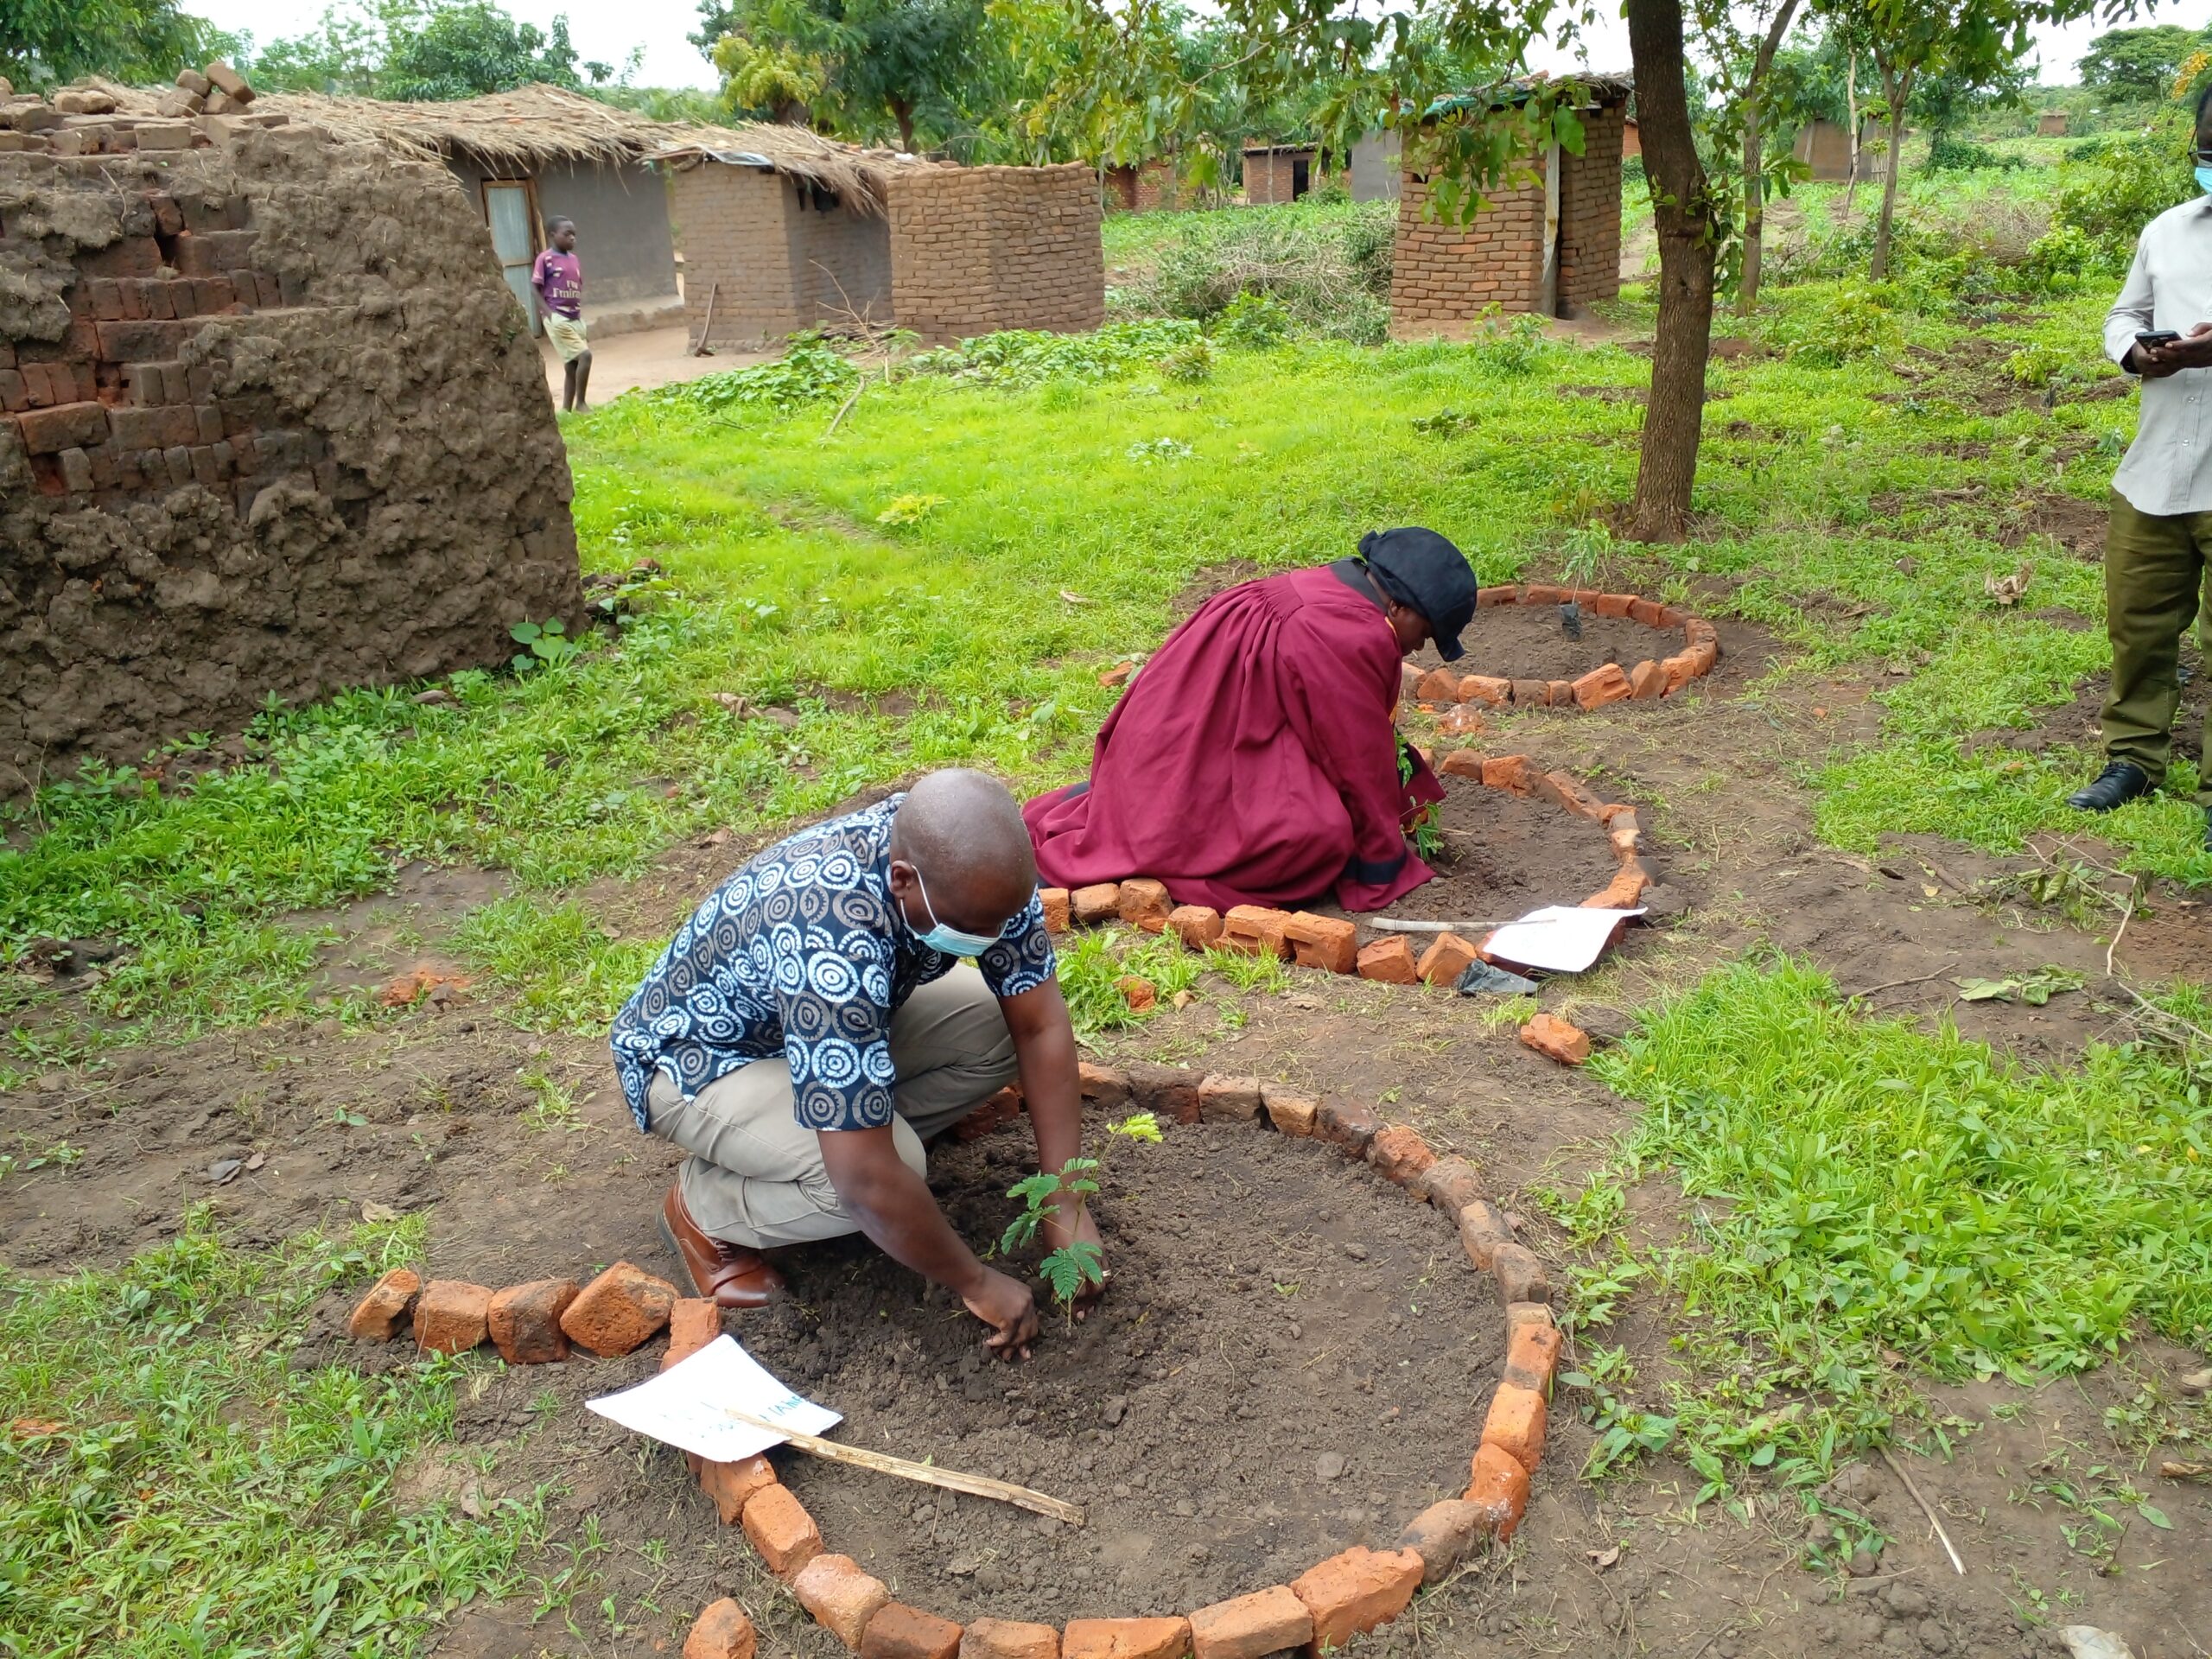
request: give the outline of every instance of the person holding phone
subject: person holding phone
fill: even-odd
[[[2212,87],[2197,99],[2193,160],[2202,194],[2160,215],[2144,228],[2125,287],[2107,316],[2106,351],[2124,371],[2142,378],[2139,432],[2114,478],[2104,564],[2113,673],[2101,718],[2107,765],[2097,779],[2069,798],[2069,804],[2091,811],[2108,811],[2160,787],[2165,778],[2180,696],[2180,646],[2196,616],[2212,552]],[[2205,846],[2212,851],[2212,718],[2209,718],[2197,801],[2206,807]]]

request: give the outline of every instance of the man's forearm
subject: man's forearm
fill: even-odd
[[[949,1224],[925,1183],[897,1156],[887,1130],[823,1132],[825,1162],[841,1201],[872,1242],[902,1265],[964,1296],[970,1294],[985,1270],[976,1255]],[[832,1139],[876,1134],[883,1135],[884,1144],[866,1156],[839,1155]]]

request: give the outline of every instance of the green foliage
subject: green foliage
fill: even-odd
[[[1213,372],[1214,360],[1211,347],[1205,338],[1201,336],[1173,349],[1160,359],[1158,367],[1164,379],[1179,384],[1193,384],[1209,379]]]
[[[920,523],[945,501],[945,498],[938,494],[911,493],[895,498],[875,515],[875,522],[889,526],[900,527]]]
[[[468,1363],[430,1359],[370,1378],[340,1364],[298,1364],[316,1300],[421,1255],[423,1219],[355,1229],[342,1241],[310,1233],[272,1251],[233,1249],[214,1234],[204,1207],[189,1213],[182,1233],[116,1270],[6,1281],[0,1313],[0,1645],[21,1654],[258,1655],[303,1659],[334,1653],[391,1659],[427,1652],[454,1605],[519,1587],[518,1558],[543,1541],[543,1494],[492,1501],[478,1520],[446,1498],[405,1504],[394,1493],[402,1466],[453,1441],[453,1380]]]
[[[1001,332],[916,356],[908,366],[914,374],[941,377],[962,384],[1026,388],[1053,381],[1096,382],[1119,378],[1155,367],[1165,359],[1202,340],[1196,323],[1149,320],[1113,323],[1090,334],[1072,334],[1019,330]]]
[[[2142,227],[2157,215],[2202,192],[2194,182],[2189,155],[2192,129],[2188,115],[2178,106],[2171,106],[2141,132],[2106,138],[2062,193],[2053,219],[2053,232],[2072,232],[2094,247],[2102,267],[2108,271],[2125,270]]]
[[[1830,368],[1891,353],[1902,344],[1902,330],[1894,314],[1875,287],[1858,283],[1842,283],[1788,306],[1767,329],[1767,340],[1794,362]]]
[[[263,90],[300,90],[410,101],[460,99],[543,82],[580,92],[610,80],[614,70],[608,64],[582,61],[570,40],[566,16],[556,16],[545,29],[516,20],[493,0],[351,0],[351,4],[327,8],[315,29],[300,35],[274,40],[252,60],[249,77]]]
[[[1188,952],[1173,936],[1124,932],[1116,927],[1085,931],[1058,951],[1058,978],[1077,1035],[1087,1038],[1100,1031],[1130,1028],[1154,1017],[1178,992],[1192,988],[1211,964],[1210,958]],[[1160,999],[1154,1007],[1141,1012],[1132,1007],[1116,983],[1124,975],[1143,978],[1154,986]]]
[[[1986,145],[1940,131],[1934,135],[1924,166],[1929,172],[1968,172],[1984,170],[2014,171],[2024,168],[2028,163],[2019,156],[1998,151]]]
[[[1324,207],[1302,202],[1287,207],[1255,208],[1231,214],[1181,214],[1154,253],[1152,269],[1129,287],[1115,292],[1118,308],[1204,321],[1224,318],[1239,298],[1267,299],[1277,308],[1268,321],[1361,343],[1376,343],[1386,336],[1395,208],[1389,201]]]
[[[2205,48],[2210,31],[2164,24],[2111,30],[2095,38],[2077,64],[2083,85],[2111,95],[2147,100],[2165,97],[2187,60]]]
[[[1213,338],[1221,344],[1243,349],[1261,350],[1281,345],[1289,335],[1293,324],[1288,310],[1276,299],[1265,294],[1239,293],[1214,318]]]
[[[540,667],[562,667],[580,655],[584,647],[567,634],[565,622],[556,615],[541,623],[523,621],[510,627],[510,636],[525,649],[512,658],[512,665],[518,673],[526,673]]]
[[[198,65],[211,57],[237,53],[236,40],[203,20],[180,9],[176,0],[10,0],[0,18],[0,72],[21,92],[42,91],[93,73],[132,84],[169,82],[181,64]]]
[[[574,900],[544,904],[518,895],[492,901],[463,917],[454,931],[454,944],[468,963],[499,986],[517,994],[511,1016],[524,1030],[602,1033],[664,948],[661,940],[617,940],[582,906]]]
[[[719,411],[740,406],[785,410],[849,391],[861,372],[849,359],[817,330],[792,334],[784,356],[772,361],[664,386],[643,395],[654,404]]]
[[[1108,1126],[1108,1138],[1098,1157],[1077,1156],[1069,1160],[1057,1173],[1040,1172],[1017,1183],[1007,1195],[1023,1202],[1023,1211],[1007,1226],[1000,1245],[1007,1255],[1031,1246],[1045,1220],[1061,1213],[1060,1198],[1073,1201],[1064,1223],[1071,1235],[1079,1225],[1086,1207],[1101,1189],[1107,1160],[1116,1138],[1134,1143],[1160,1144],[1163,1137],[1155,1114],[1140,1111]],[[1039,1268],[1056,1300],[1069,1314],[1084,1289],[1104,1285],[1103,1255],[1097,1244],[1072,1236],[1045,1255]]]

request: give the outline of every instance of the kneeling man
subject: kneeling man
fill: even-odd
[[[1035,865],[1019,807],[1001,785],[982,772],[947,770],[877,805],[808,828],[757,855],[709,896],[682,929],[613,1023],[610,1044],[636,1122],[691,1154],[664,1202],[663,1228],[700,1295],[735,1308],[762,1306],[783,1283],[761,1251],[861,1231],[899,1262],[952,1290],[993,1332],[985,1345],[1011,1358],[1035,1338],[1039,1321],[1030,1287],[982,1264],[949,1224],[926,1186],[924,1144],[1019,1077],[1043,1169],[1059,1170],[1081,1150],[1077,1050],[1037,893]],[[1046,1224],[1048,1249],[1069,1243],[1068,1230]],[[1099,1243],[1087,1211],[1077,1236]]]

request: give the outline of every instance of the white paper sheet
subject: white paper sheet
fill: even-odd
[[[1623,922],[1644,914],[1643,909],[1615,910],[1549,906],[1540,908],[1492,931],[1481,947],[1486,956],[1520,968],[1560,973],[1578,973],[1586,970],[1599,958]]]
[[[735,1461],[782,1443],[782,1437],[750,1427],[727,1415],[729,1408],[803,1433],[819,1436],[841,1421],[841,1414],[797,1395],[763,1368],[727,1333],[676,1365],[625,1391],[586,1402],[589,1409],[629,1429],[715,1461]]]

